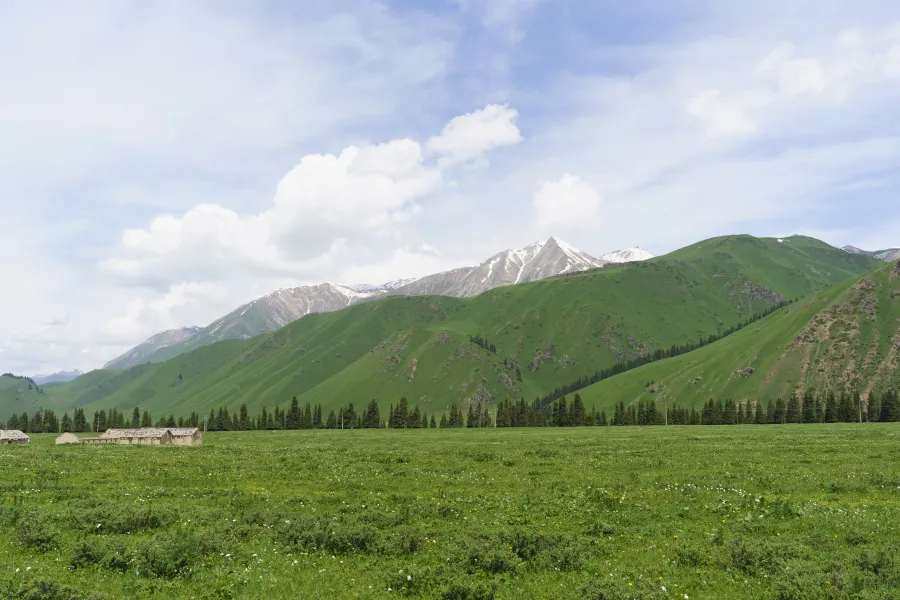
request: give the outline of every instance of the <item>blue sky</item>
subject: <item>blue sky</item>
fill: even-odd
[[[900,245],[900,212],[896,195],[900,146],[900,9],[892,2],[823,3],[800,0],[650,2],[550,0],[316,1],[223,2],[91,0],[90,6],[15,0],[0,4],[0,68],[7,83],[0,98],[0,201],[5,225],[0,244],[7,284],[0,298],[0,369],[31,373],[67,368],[91,369],[163,328],[207,323],[244,302],[279,287],[323,281],[377,282],[475,263],[497,251],[555,235],[594,255],[636,244],[660,254],[709,236],[739,232],[778,236],[804,232],[835,244],[877,248]]]

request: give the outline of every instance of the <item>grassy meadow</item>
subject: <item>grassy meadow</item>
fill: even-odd
[[[206,434],[203,447],[54,446],[52,435],[36,435],[27,447],[0,447],[0,598],[55,600],[133,598],[320,598],[565,599],[897,598],[900,587],[900,429],[895,424],[605,428],[586,429],[303,431]]]

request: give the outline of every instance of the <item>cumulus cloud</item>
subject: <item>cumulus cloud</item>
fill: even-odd
[[[404,138],[379,145],[347,147],[338,155],[308,155],[278,183],[271,207],[259,213],[242,215],[230,209],[212,204],[201,204],[178,216],[161,216],[147,227],[125,231],[114,255],[101,264],[105,270],[129,283],[164,287],[174,282],[197,279],[212,280],[225,279],[236,273],[301,275],[332,252],[371,236],[388,236],[419,209],[415,201],[436,189],[442,181],[440,170],[424,164],[419,143]]]
[[[456,164],[470,162],[479,162],[484,165],[484,156],[489,150],[499,147],[518,143],[523,139],[515,122],[519,112],[507,106],[492,104],[482,109],[453,118],[443,129],[440,135],[430,138],[427,143],[427,148],[430,152],[439,156],[438,165],[443,168]]]
[[[545,181],[534,193],[532,202],[537,224],[542,233],[549,234],[558,232],[597,227],[600,215],[601,197],[595,189],[575,175],[565,174],[557,181]]]
[[[842,100],[855,86],[900,77],[900,28],[889,28],[882,31],[868,34],[857,30],[848,30],[840,33],[833,42],[830,56],[821,58],[798,56],[796,47],[789,43],[780,44],[759,62],[752,74],[750,83],[743,88],[729,92],[718,88],[709,88],[694,95],[686,103],[687,112],[703,123],[710,135],[743,137],[755,134],[766,111],[800,98],[827,100]]]

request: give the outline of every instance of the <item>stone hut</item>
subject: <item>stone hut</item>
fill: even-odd
[[[168,428],[173,437],[172,441],[173,445],[198,446],[202,445],[202,434],[198,428]]]
[[[164,428],[147,428],[143,429],[108,429],[101,436],[92,438],[82,438],[80,443],[95,444],[145,445],[159,446],[160,445],[172,445],[173,436],[170,431]]]
[[[30,438],[26,434],[19,430],[0,430],[0,445],[9,445],[13,444],[18,445],[26,445],[30,443]]]
[[[56,438],[55,442],[57,445],[64,444],[77,444],[81,441],[74,433],[65,432]]]

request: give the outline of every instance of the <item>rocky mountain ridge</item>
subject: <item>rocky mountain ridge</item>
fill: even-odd
[[[309,314],[331,312],[362,302],[393,296],[440,295],[458,297],[473,297],[497,287],[529,282],[569,273],[575,273],[608,265],[646,259],[653,255],[637,247],[610,253],[614,260],[597,259],[558,239],[552,237],[518,249],[509,249],[498,253],[474,267],[464,267],[419,278],[403,279],[376,285],[367,284],[347,285],[328,283],[281,289],[243,305],[203,328],[192,328],[193,332],[176,340],[163,343],[171,332],[159,334],[107,364],[105,368],[123,369],[146,362],[160,362],[196,348],[229,339],[244,339],[273,331]]]

